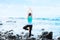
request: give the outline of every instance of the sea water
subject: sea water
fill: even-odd
[[[43,31],[53,32],[53,38],[56,38],[60,36],[60,18],[56,19],[58,18],[35,18],[34,17],[33,22],[32,35],[33,33],[36,38],[38,36],[36,35],[41,35],[42,31],[43,28],[45,30]],[[10,17],[12,18],[0,18],[0,23],[3,23],[3,25],[0,25],[0,31],[4,32],[9,30],[13,30],[13,33],[16,34],[21,34],[21,32],[24,32],[25,33],[29,31],[25,31],[23,28],[24,26],[28,24],[27,19],[25,18],[16,18]]]

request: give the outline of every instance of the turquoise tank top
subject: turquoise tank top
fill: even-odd
[[[32,24],[32,16],[28,16],[28,24]]]

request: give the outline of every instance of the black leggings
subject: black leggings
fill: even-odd
[[[28,30],[29,30],[30,28],[29,34],[29,38],[31,36],[32,26],[33,25],[27,25],[23,27],[23,29]],[[28,28],[29,26],[29,29]]]

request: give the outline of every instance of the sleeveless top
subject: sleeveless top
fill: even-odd
[[[28,16],[28,24],[31,25],[32,25],[32,16]]]

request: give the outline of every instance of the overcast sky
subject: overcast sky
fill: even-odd
[[[32,10],[33,17],[59,17],[60,15],[60,0],[0,0],[0,17],[26,17],[28,14],[28,9],[31,8]]]

